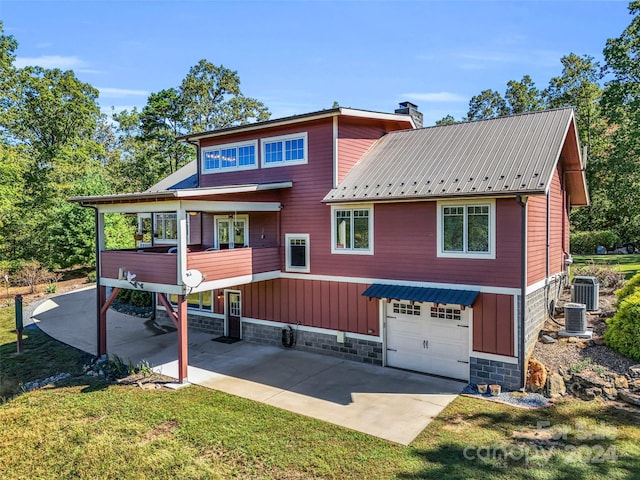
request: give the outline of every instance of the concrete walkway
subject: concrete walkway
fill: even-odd
[[[343,360],[334,357],[242,342],[229,345],[212,341],[212,335],[190,330],[188,382],[243,397],[339,425],[398,443],[407,445],[450,403],[466,385],[461,382]],[[107,321],[108,351],[134,363],[146,360],[160,373],[177,378],[177,335],[171,322],[159,325],[147,320],[129,316],[110,310]],[[32,319],[42,331],[63,342],[93,354],[96,350],[95,287],[54,297],[39,304],[32,313]]]

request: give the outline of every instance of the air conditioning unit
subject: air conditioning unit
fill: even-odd
[[[587,330],[586,309],[586,305],[578,303],[568,303],[564,305],[565,319],[565,328],[568,333],[583,333]]]
[[[599,309],[599,285],[597,277],[587,276],[576,276],[573,281],[572,288],[571,301],[577,303],[584,304],[587,311],[595,311]]]

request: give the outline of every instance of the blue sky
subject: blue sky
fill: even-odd
[[[449,113],[460,119],[467,111],[469,98],[487,87],[504,92],[506,82],[529,73],[539,88],[544,88],[551,77],[561,74],[560,58],[568,53],[589,54],[600,60],[606,39],[618,36],[631,21],[626,1],[335,1],[117,1],[62,1],[0,0],[0,16],[6,33],[15,36],[19,43],[17,65],[35,64],[73,70],[79,78],[100,89],[100,104],[104,111],[143,106],[149,93],[177,85],[201,57],[239,72],[243,94],[262,100],[270,109],[274,118],[324,109],[338,101],[341,106],[391,112],[401,100],[409,100],[419,105],[428,126]]]

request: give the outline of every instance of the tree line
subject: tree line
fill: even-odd
[[[571,215],[571,226],[573,232],[605,232],[614,234],[601,236],[615,239],[618,244],[632,243],[640,247],[640,0],[629,3],[629,12],[633,17],[629,25],[619,37],[607,40],[603,50],[604,64],[600,64],[591,56],[572,53],[561,58],[562,72],[560,76],[551,78],[545,88],[539,89],[528,74],[521,79],[508,81],[504,93],[487,88],[471,98],[467,115],[459,121],[470,121],[569,106],[575,109],[581,144],[586,148],[588,161],[586,172],[592,206],[574,210]],[[435,123],[441,125],[456,123],[454,116],[448,115]]]
[[[239,73],[203,59],[190,68],[180,85],[150,94],[143,108],[106,115],[100,112],[97,88],[78,79],[73,72],[30,66],[19,68],[15,66],[17,39],[4,33],[0,22],[0,274],[17,270],[26,261],[35,260],[51,270],[91,264],[94,259],[93,213],[67,201],[72,196],[142,191],[195,158],[194,148],[175,141],[176,136],[265,120],[270,117],[269,109],[262,102],[241,94]],[[545,88],[538,88],[529,75],[507,82],[504,94],[490,88],[471,98],[467,115],[459,121],[469,121],[566,106],[575,107],[581,142],[587,147],[589,160],[587,172],[592,205],[572,212],[572,229],[586,231],[613,230],[623,242],[637,242],[640,237],[640,148],[640,0],[628,5],[632,20],[620,36],[606,41],[603,66],[588,55],[570,54],[561,58],[562,74],[550,79]],[[106,220],[108,248],[133,246],[134,219],[112,214]],[[440,125],[457,122],[450,114],[436,123]]]

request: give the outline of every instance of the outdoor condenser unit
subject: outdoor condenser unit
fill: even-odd
[[[571,302],[580,303],[585,305],[587,311],[595,311],[599,309],[599,285],[597,277],[587,276],[576,276],[573,281],[572,287]]]
[[[565,317],[565,328],[568,333],[584,334],[587,330],[586,309],[586,305],[578,303],[566,303],[564,307]]]

